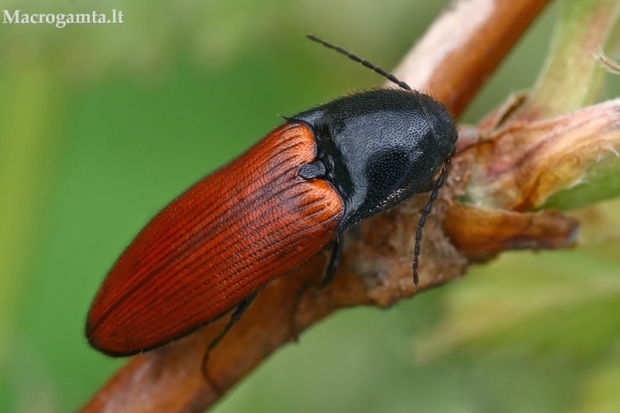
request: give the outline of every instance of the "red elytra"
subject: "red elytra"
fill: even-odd
[[[227,166],[199,182],[161,211],[139,234],[114,265],[95,298],[87,318],[86,335],[92,346],[108,355],[123,356],[154,348],[186,334],[233,308],[247,296],[274,278],[292,270],[318,252],[333,239],[343,213],[343,202],[333,187],[323,180],[306,180],[299,175],[300,166],[316,160],[316,146],[312,131],[304,124],[289,122],[275,130],[250,150]]]

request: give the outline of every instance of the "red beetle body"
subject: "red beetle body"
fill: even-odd
[[[125,355],[159,346],[194,329],[228,311],[249,294],[279,274],[290,271],[319,251],[332,240],[343,213],[342,201],[334,189],[323,180],[306,181],[298,175],[300,165],[311,162],[316,158],[314,138],[308,127],[298,123],[285,123],[237,160],[199,182],[173,202],[150,222],[112,268],[93,304],[88,319],[87,334],[93,346],[110,355]],[[266,219],[265,214],[278,217],[277,221]]]

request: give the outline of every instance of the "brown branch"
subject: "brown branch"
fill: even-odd
[[[263,290],[251,308],[211,354],[208,369],[209,375],[219,388],[225,391],[229,389],[275,350],[286,343],[295,340],[298,333],[340,308],[357,305],[387,306],[416,293],[411,277],[413,242],[418,212],[429,196],[422,195],[387,214],[368,220],[345,234],[345,250],[342,264],[334,282],[321,291],[316,288],[323,273],[326,255],[320,254],[289,275],[274,281]],[[444,102],[455,115],[460,114],[489,75],[501,61],[547,2],[542,0],[527,0],[512,2],[470,0],[453,2],[395,73],[414,87],[425,90]],[[221,395],[202,376],[201,365],[207,344],[219,332],[226,321],[225,317],[188,336],[163,348],[133,357],[128,364],[121,368],[84,408],[82,412],[199,412],[212,405]],[[454,160],[450,178],[425,229],[422,248],[421,275],[421,290],[444,283],[460,276],[465,272],[468,262],[443,234],[441,223],[451,205],[451,201],[462,192],[474,158],[466,154]],[[528,246],[538,247],[534,233]],[[557,234],[560,239],[572,235],[568,232]]]
[[[451,3],[440,17],[430,28],[422,40],[407,54],[394,72],[395,75],[415,89],[425,90],[446,105],[455,117],[459,117],[471,100],[536,17],[547,4],[548,0],[531,1],[457,1]]]

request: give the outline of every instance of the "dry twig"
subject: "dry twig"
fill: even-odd
[[[297,334],[340,308],[358,305],[388,306],[416,293],[411,277],[411,262],[418,212],[428,196],[423,194],[387,214],[367,220],[346,234],[343,262],[334,282],[322,291],[318,289],[326,257],[320,254],[289,275],[274,281],[261,292],[252,307],[211,354],[208,368],[211,377],[225,392],[280,346],[296,339]],[[542,0],[525,0],[518,2],[472,0],[454,2],[430,29],[428,35],[414,47],[394,73],[413,87],[426,91],[443,102],[458,117],[478,90],[547,3]],[[225,317],[164,348],[133,357],[93,398],[81,412],[199,412],[212,405],[221,395],[202,376],[201,363],[207,344],[219,332],[226,321]],[[501,215],[494,218],[509,226],[508,235],[481,234],[486,240],[474,253],[449,241],[444,234],[445,229],[457,242],[469,234],[462,232],[469,212],[451,202],[463,193],[474,161],[474,151],[467,151],[454,160],[450,179],[425,229],[421,267],[421,290],[427,289],[459,277],[466,271],[469,259],[482,259],[516,245],[501,237],[520,240],[519,247],[544,248],[565,246],[573,240],[576,223],[557,214],[544,214],[532,217],[526,214]]]

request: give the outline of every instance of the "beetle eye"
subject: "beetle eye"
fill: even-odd
[[[316,162],[309,163],[302,166],[299,172],[299,176],[305,179],[315,179],[325,177],[326,173],[326,168],[323,162],[319,161],[314,161]]]

